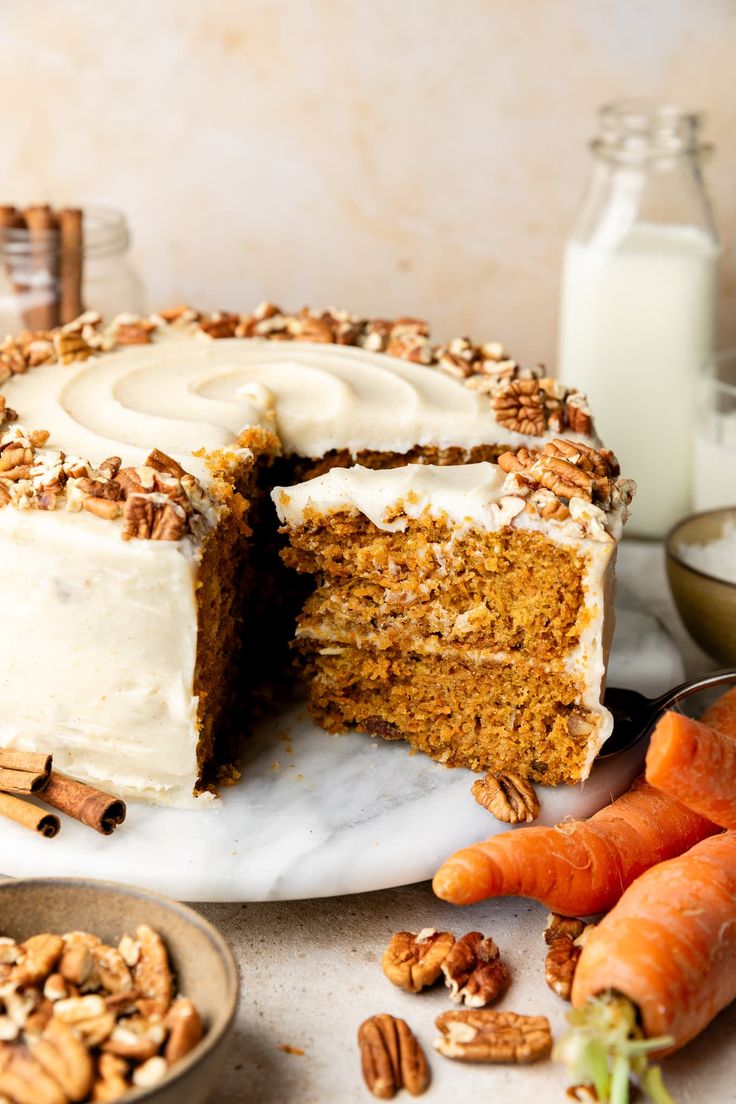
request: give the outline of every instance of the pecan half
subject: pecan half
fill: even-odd
[[[187,304],[177,304],[171,307],[163,309],[157,312],[158,316],[168,324],[194,321],[199,318],[199,312],[196,311]]]
[[[395,985],[409,992],[416,993],[433,984],[439,976],[446,957],[455,940],[450,932],[438,932],[434,929],[428,927],[417,934],[403,931],[394,934],[382,958],[382,969],[387,978]]]
[[[155,471],[167,473],[180,479],[187,473],[177,461],[165,453],[155,447],[149,454],[146,460],[146,466],[154,469]]]
[[[381,1014],[372,1017],[361,1024],[358,1031],[358,1037],[363,1075],[369,1089],[378,1099],[392,1099],[399,1089],[406,1088],[410,1094],[417,1096],[426,1090],[430,1081],[430,1072],[423,1050],[405,1021],[387,1014]]]
[[[87,1099],[92,1087],[94,1075],[94,1065],[89,1051],[70,1026],[54,1018],[50,1020],[41,1038],[31,1049],[32,1056],[61,1087],[70,1101],[79,1101]]]
[[[485,938],[481,932],[470,932],[457,941],[449,950],[441,967],[452,1000],[472,1008],[480,1008],[492,1002],[505,992],[510,982],[509,971],[501,959],[499,950],[492,938]]]
[[[158,1053],[162,1039],[155,1035],[151,1037],[145,1032],[144,1021],[131,1018],[116,1025],[110,1035],[102,1044],[101,1048],[103,1052],[112,1054],[124,1059],[139,1062],[146,1061]],[[161,1028],[160,1024],[156,1025]]]
[[[373,319],[366,322],[360,341],[360,345],[370,351],[374,351],[378,352],[386,350],[391,331],[392,326],[391,322],[385,319]]]
[[[55,1078],[49,1075],[30,1053],[14,1046],[5,1053],[0,1053],[0,1100],[33,1104],[68,1104],[68,1097]]]
[[[62,331],[54,335],[53,341],[54,347],[58,360],[63,364],[86,360],[93,355],[95,351],[79,333]]]
[[[97,1073],[93,1088],[93,1101],[97,1104],[109,1104],[130,1091],[130,1085],[126,1079],[129,1067],[125,1060],[113,1054],[103,1053],[98,1060]]]
[[[138,539],[166,540],[177,541],[184,532],[186,524],[186,515],[183,509],[168,501],[161,502],[155,495],[133,493],[127,498],[123,510],[123,525],[122,536],[123,540]]]
[[[62,953],[64,945],[61,936],[47,933],[32,936],[19,946],[21,953],[11,971],[10,981],[18,987],[25,987],[40,984],[53,971]]]
[[[0,425],[7,422],[11,422],[17,420],[17,412],[11,408],[7,406],[5,397],[0,394]]]
[[[592,926],[579,919],[567,918],[552,914],[549,919],[544,935],[548,948],[545,963],[545,981],[549,988],[563,999],[569,1001],[576,968],[586,933]]]
[[[120,516],[122,512],[122,507],[120,503],[107,498],[91,496],[84,499],[82,503],[82,508],[96,516],[106,520],[113,520]]]
[[[437,1017],[435,1023],[441,1034],[434,1042],[435,1049],[445,1057],[470,1062],[509,1063],[530,1063],[549,1056],[552,1046],[552,1038],[548,1019],[543,1016],[529,1016],[508,1011],[480,1010],[455,1010],[446,1012]]]
[[[438,363],[438,367],[447,374],[457,379],[464,380],[473,375],[473,366],[468,361],[459,355],[446,350],[440,357]]]
[[[165,1048],[164,1055],[168,1063],[172,1064],[187,1054],[202,1039],[204,1032],[203,1026],[196,1008],[192,1002],[185,998],[178,998],[172,1004],[165,1018],[164,1025],[169,1031],[169,1036]]]
[[[567,397],[565,405],[566,420],[571,431],[582,435],[590,435],[592,431],[592,413],[588,404],[587,397],[581,392],[572,390]]]
[[[134,984],[146,998],[157,1001],[161,1016],[165,1015],[171,1005],[173,989],[173,981],[166,948],[159,934],[147,925],[140,925],[136,931],[136,937],[140,945],[140,954],[133,971]]]
[[[239,315],[225,312],[220,312],[213,315],[206,319],[201,319],[198,324],[200,330],[213,339],[222,339],[235,337],[237,327],[240,321]]]
[[[500,821],[513,824],[533,821],[539,815],[540,807],[534,787],[529,781],[511,772],[491,772],[472,784],[471,791],[476,801],[490,812]]]
[[[501,384],[491,401],[497,422],[508,430],[532,436],[542,436],[547,428],[547,420],[545,411],[544,394],[537,379],[512,379]]]
[[[327,313],[320,315],[314,315],[308,309],[303,309],[299,315],[294,333],[297,340],[319,343],[332,343],[335,339],[334,322],[331,316]]]
[[[114,334],[115,340],[118,345],[133,345],[148,344],[152,343],[151,332],[155,329],[155,325],[147,320],[141,319],[134,321],[121,322],[116,326]]]

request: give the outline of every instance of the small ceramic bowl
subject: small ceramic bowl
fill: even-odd
[[[203,1040],[153,1088],[135,1090],[123,1098],[133,1104],[203,1104],[210,1096],[221,1069],[238,1002],[238,970],[231,951],[217,930],[197,913],[182,904],[136,888],[114,883],[72,878],[31,878],[0,881],[0,934],[20,940],[46,930],[60,932],[86,930],[115,945],[124,932],[131,932],[142,922],[158,930],[167,945],[180,992],[194,1001],[207,1028]]]
[[[681,554],[682,546],[697,543],[706,543],[721,537],[727,521],[736,521],[736,507],[727,507],[693,515],[676,524],[667,537],[666,546],[667,572],[672,593],[682,620],[695,641],[711,656],[725,665],[736,665],[736,585],[717,578],[691,566],[684,561]]]

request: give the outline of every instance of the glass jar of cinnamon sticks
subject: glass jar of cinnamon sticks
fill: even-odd
[[[130,235],[125,215],[115,209],[100,207],[54,209],[47,204],[20,208],[10,205],[0,205],[0,335],[13,334],[25,329],[46,330],[74,319],[85,310],[96,310],[108,319],[124,311],[140,313],[144,310],[143,285],[129,259]]]

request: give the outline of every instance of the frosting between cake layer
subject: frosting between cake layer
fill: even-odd
[[[507,474],[497,465],[485,462],[458,466],[413,465],[377,472],[357,465],[348,469],[332,469],[323,475],[293,487],[275,487],[272,496],[281,522],[293,526],[301,524],[310,508],[322,513],[340,509],[356,509],[379,528],[389,531],[405,529],[409,518],[421,516],[426,510],[433,516],[447,515],[453,522],[494,530],[513,523],[514,527],[541,529],[555,539],[577,541],[587,537],[605,542],[620,538],[626,510],[624,504],[607,511],[581,498],[570,499],[569,517],[562,521],[542,518],[526,511],[525,500],[518,492],[519,484],[516,476]]]

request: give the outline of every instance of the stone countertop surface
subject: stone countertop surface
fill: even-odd
[[[242,994],[234,1041],[211,1104],[345,1104],[373,1100],[362,1080],[356,1037],[357,1026],[368,1016],[385,1011],[405,1018],[425,1048],[432,1070],[432,1083],[425,1097],[429,1104],[454,1104],[458,1101],[501,1101],[505,1104],[557,1104],[565,1099],[565,1074],[547,1061],[530,1067],[463,1065],[433,1053],[434,1017],[451,1006],[443,985],[419,995],[404,994],[385,979],[380,968],[381,953],[394,932],[432,926],[460,933],[478,929],[494,937],[513,973],[511,988],[498,1007],[526,1013],[548,1014],[555,1036],[563,1029],[568,1006],[548,991],[543,979],[545,909],[528,901],[510,898],[460,909],[436,900],[428,883],[365,894],[294,902],[196,905],[197,909],[218,926],[234,949],[241,968]],[[733,1047],[736,1040],[736,1008],[725,1011],[686,1051],[665,1062],[666,1083],[678,1104],[736,1104],[736,1080],[733,1074]],[[665,624],[680,645],[689,676],[711,669],[714,664],[688,640],[670,600],[660,545],[625,541],[620,553],[620,578]]]

